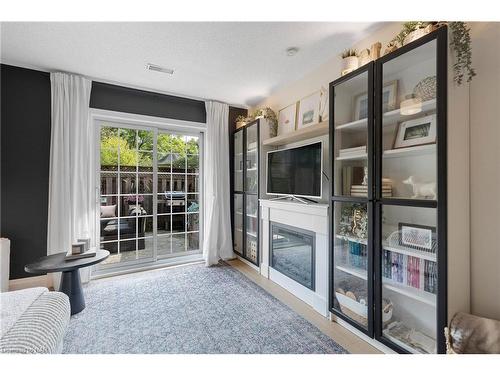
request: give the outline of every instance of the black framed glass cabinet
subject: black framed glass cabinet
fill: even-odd
[[[260,218],[259,205],[260,183],[260,119],[235,130],[233,134],[233,150],[232,171],[233,175],[232,192],[233,249],[238,255],[257,266],[259,265],[259,250],[260,245],[259,236],[259,228]]]
[[[447,320],[446,187],[447,29],[443,27],[340,78],[330,84],[330,117],[331,203],[330,215],[331,223],[330,309],[333,314],[396,351],[406,353],[441,353],[445,350],[443,330]]]

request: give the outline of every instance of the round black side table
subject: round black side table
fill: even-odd
[[[62,272],[61,282],[59,291],[64,293],[69,297],[71,308],[71,315],[81,312],[85,307],[85,302],[80,278],[79,269],[100,263],[110,255],[109,251],[105,250],[99,249],[94,257],[83,258],[72,260],[65,260],[66,253],[59,253],[43,257],[32,263],[25,266],[25,271],[34,274],[45,273]]]

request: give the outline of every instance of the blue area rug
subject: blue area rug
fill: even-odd
[[[222,264],[214,267],[206,267],[202,264],[186,266],[130,275],[126,277],[95,280],[84,287],[87,308],[72,318],[64,342],[63,353],[347,353],[343,348],[288,307],[251,281],[238,271],[227,265]]]

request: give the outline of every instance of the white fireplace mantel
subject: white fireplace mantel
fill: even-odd
[[[329,208],[327,204],[308,204],[279,200],[270,200],[260,199],[262,226],[262,254],[260,271],[263,276],[272,280],[311,306],[324,316],[328,317],[328,212]],[[270,267],[270,222],[284,224],[315,233],[315,291],[310,289]]]

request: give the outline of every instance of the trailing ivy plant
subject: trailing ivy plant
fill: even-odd
[[[461,85],[466,74],[469,83],[476,74],[474,69],[472,67],[472,59],[471,44],[470,29],[466,26],[465,22],[450,22],[448,25],[451,31],[451,39],[450,44],[454,50],[455,54],[455,61],[453,66],[454,74],[454,79],[457,84]]]

